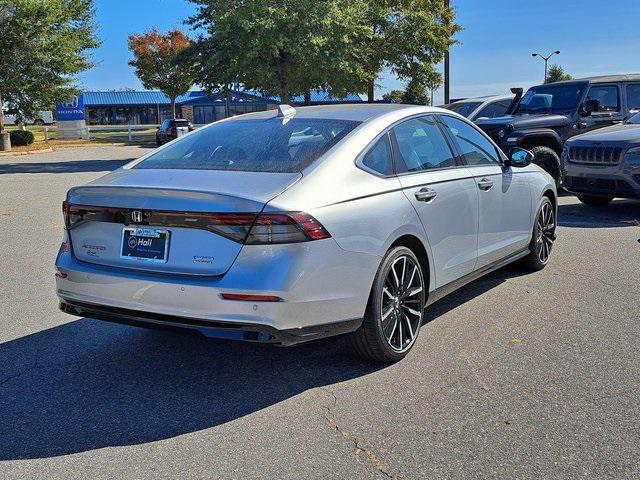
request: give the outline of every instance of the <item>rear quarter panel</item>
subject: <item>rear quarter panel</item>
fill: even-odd
[[[298,210],[308,212],[322,223],[343,250],[362,253],[375,257],[369,269],[367,281],[372,284],[381,259],[393,242],[403,235],[413,235],[421,240],[427,251],[430,268],[430,291],[434,277],[430,249],[421,223],[413,207],[404,194],[398,177],[379,177],[356,167],[355,160],[360,154],[390,123],[389,119],[376,119],[372,124],[329,152],[328,157],[321,160],[308,171],[303,172],[303,179],[267,204],[265,211]]]

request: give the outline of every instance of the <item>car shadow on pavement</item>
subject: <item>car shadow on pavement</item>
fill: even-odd
[[[347,380],[374,372],[384,366],[364,363],[351,357],[340,339],[326,340],[290,348],[210,339],[186,333],[147,330],[106,323],[90,319],[81,319],[15,340],[0,344],[0,460],[32,459],[64,455],[112,446],[141,444],[213,427],[247,415],[283,401],[310,389]]]
[[[455,308],[468,302],[494,288],[504,283],[509,279],[529,274],[531,272],[522,268],[516,264],[511,264],[484,276],[455,291],[438,301],[427,307],[422,324],[432,322]]]
[[[343,339],[330,339],[288,348],[266,345],[208,339],[198,335],[179,332],[156,331],[118,325],[85,318],[0,344],[0,460],[36,459],[70,454],[112,446],[143,444],[213,427],[253,413],[312,389],[368,375],[386,367],[357,360],[349,354]],[[477,280],[428,307],[425,323],[431,322],[460,305],[500,285],[509,279],[528,273],[516,266],[509,266]]]
[[[120,160],[82,160],[55,162],[12,163],[8,164],[0,164],[0,175],[5,174],[36,173],[82,173],[112,171],[134,160],[135,158]]]
[[[635,226],[640,220],[640,202],[635,200],[615,200],[605,207],[591,207],[580,203],[563,205],[559,205],[558,210],[558,225],[565,227],[584,228],[602,228],[625,227]]]

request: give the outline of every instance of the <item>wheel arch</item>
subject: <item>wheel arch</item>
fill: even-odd
[[[536,130],[521,133],[517,140],[518,145],[523,148],[527,148],[529,149],[538,146],[542,146],[550,148],[560,157],[562,152],[563,144],[561,138],[555,131],[543,129],[544,130]]]
[[[408,248],[414,252],[419,261],[425,277],[425,284],[429,286],[428,291],[432,290],[431,286],[433,281],[434,273],[432,270],[432,263],[427,249],[422,240],[412,234],[404,234],[394,240],[389,247],[389,249],[401,246]]]

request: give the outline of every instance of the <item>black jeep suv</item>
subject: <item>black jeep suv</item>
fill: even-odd
[[[509,110],[509,116],[478,120],[477,124],[508,154],[509,150],[514,147],[526,148],[534,154],[534,162],[546,170],[560,184],[562,170],[561,159],[564,143],[569,137],[624,121],[640,109],[640,73],[631,75],[616,75],[585,78],[541,85],[530,88],[520,99],[516,98]]]

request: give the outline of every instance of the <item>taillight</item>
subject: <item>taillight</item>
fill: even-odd
[[[303,212],[253,213],[206,213],[145,210],[141,212],[143,217],[134,224],[139,225],[173,227],[208,230],[237,242],[251,245],[293,243],[325,239],[331,236],[323,226],[312,216]],[[117,223],[129,225],[134,223],[132,219],[133,209],[72,205],[65,201],[63,207],[65,226],[69,230],[87,221]]]
[[[69,226],[69,211],[70,207],[68,202],[67,201],[63,201],[62,207],[64,220],[65,226],[68,230]]]
[[[322,225],[312,216],[302,212],[294,212],[292,213],[263,213],[259,215],[250,230],[249,234],[245,240],[245,244],[253,245],[268,244],[295,243],[328,238],[331,236]]]

